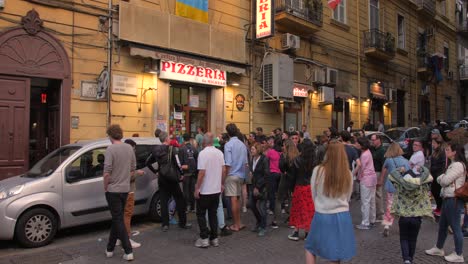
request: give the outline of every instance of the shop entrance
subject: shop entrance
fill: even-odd
[[[197,133],[197,127],[203,127],[206,131],[209,124],[209,111],[210,107],[209,102],[209,98],[210,88],[195,86],[177,83],[171,83],[170,96],[171,118],[170,128],[171,134],[179,137],[188,132],[193,138]]]
[[[34,78],[31,82],[30,111],[29,126],[29,168],[50,152],[60,146],[59,137],[60,133],[59,129],[61,124],[60,123],[60,81]]]
[[[284,131],[288,131],[291,132],[296,131],[300,131],[302,127],[302,104],[301,102],[298,102],[294,103],[288,103],[285,108],[284,129]]]

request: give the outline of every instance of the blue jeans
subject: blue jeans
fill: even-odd
[[[116,241],[118,238],[122,242],[122,246],[124,249],[126,255],[132,253],[132,248],[129,239],[128,234],[125,227],[124,220],[124,209],[126,204],[128,193],[120,193],[106,192],[105,195],[109,208],[112,218],[112,222],[107,247],[107,252],[113,252],[115,247]]]
[[[439,220],[439,226],[438,237],[436,246],[440,249],[443,249],[445,241],[447,237],[448,231],[448,226],[452,227],[454,240],[455,247],[455,251],[457,255],[462,255],[463,251],[463,236],[461,227],[460,222],[461,221],[460,216],[461,209],[463,208],[463,201],[458,199],[452,198],[447,198],[443,200],[440,219]]]
[[[421,217],[400,217],[399,221],[400,237],[400,243],[402,255],[404,261],[408,260],[413,263],[413,259],[415,252],[418,234],[420,229],[421,223],[422,222]]]

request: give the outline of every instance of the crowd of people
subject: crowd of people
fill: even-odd
[[[202,248],[219,246],[218,235],[227,236],[244,229],[248,224],[259,237],[264,237],[269,227],[276,230],[283,218],[292,231],[288,239],[297,241],[304,237],[305,241],[306,263],[316,263],[316,256],[335,262],[349,260],[356,255],[355,230],[369,230],[381,223],[384,237],[389,235],[395,217],[398,217],[399,231],[402,257],[405,264],[413,262],[422,217],[439,218],[438,238],[435,247],[425,251],[427,255],[444,256],[448,262],[463,262],[463,229],[468,226],[468,216],[461,225],[464,202],[454,196],[455,190],[465,183],[467,165],[464,146],[451,142],[445,142],[442,137],[432,138],[430,150],[422,140],[415,140],[412,145],[413,153],[409,160],[403,157],[403,151],[398,143],[393,143],[385,150],[380,134],[371,135],[370,140],[362,133],[352,134],[352,122],[346,130],[339,132],[331,127],[314,142],[304,125],[300,131],[286,132],[277,127],[268,137],[260,127],[247,135],[242,134],[236,125],[231,123],[226,126],[226,133],[215,135],[200,127],[194,138],[185,133],[182,143],[159,129],[154,132],[158,142],[147,161],[148,168],[159,175],[158,180],[161,203],[162,231],[167,232],[169,228],[169,217],[168,203],[170,199],[175,200],[179,227],[183,229],[191,228],[191,224],[187,222],[187,213],[195,211],[200,232],[194,246]],[[111,258],[118,238],[125,252],[124,259],[133,260],[132,249],[141,245],[129,239],[131,214],[126,208],[134,203],[131,194],[135,190],[129,186],[142,171],[135,170],[134,154],[131,148],[123,145],[135,146],[129,141],[122,145],[122,129],[117,125],[111,125],[107,132],[112,143],[106,152],[104,166],[104,181],[106,194],[113,219],[106,254]],[[349,207],[352,195],[360,203],[362,220],[358,225],[353,226]],[[446,256],[443,247],[449,230],[454,234],[455,252]],[[246,213],[250,208],[256,222],[249,224],[242,221],[242,212]],[[436,208],[432,209],[431,197],[435,200]],[[226,225],[226,219],[231,219],[232,225]]]

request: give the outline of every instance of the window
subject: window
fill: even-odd
[[[440,0],[440,11],[441,15],[446,16],[446,1],[444,0]]]
[[[397,19],[398,25],[398,48],[401,49],[405,49],[405,20],[403,16],[402,15],[398,15]]]
[[[370,0],[369,2],[370,8],[369,27],[371,30],[374,29],[379,29],[379,0]]]
[[[449,70],[449,46],[447,42],[444,42],[444,47],[443,51],[444,57],[444,68],[447,73]]]
[[[446,120],[449,121],[453,120],[453,114],[451,112],[452,108],[451,110],[451,97],[447,96],[445,99],[445,108]]]
[[[102,177],[103,173],[104,165],[104,154],[107,148],[99,148],[87,152],[82,155],[70,164],[66,169],[66,181],[69,183],[77,182],[83,180],[89,179],[91,178]]]
[[[342,23],[346,24],[346,1],[348,0],[342,0],[338,6],[337,6],[333,12],[333,19],[334,19]]]

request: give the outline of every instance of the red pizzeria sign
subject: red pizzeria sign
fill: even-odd
[[[300,83],[294,83],[293,94],[294,97],[307,97],[308,95],[308,91],[312,90],[312,87],[308,85],[298,84]]]
[[[273,0],[256,0],[256,38],[259,39],[268,37],[273,36],[274,32],[273,13]]]
[[[161,60],[160,65],[160,72],[159,77],[162,79],[168,79],[202,84],[206,85],[221,86],[226,86],[226,72],[221,70],[208,68],[199,66],[195,66],[178,62],[168,61]]]

